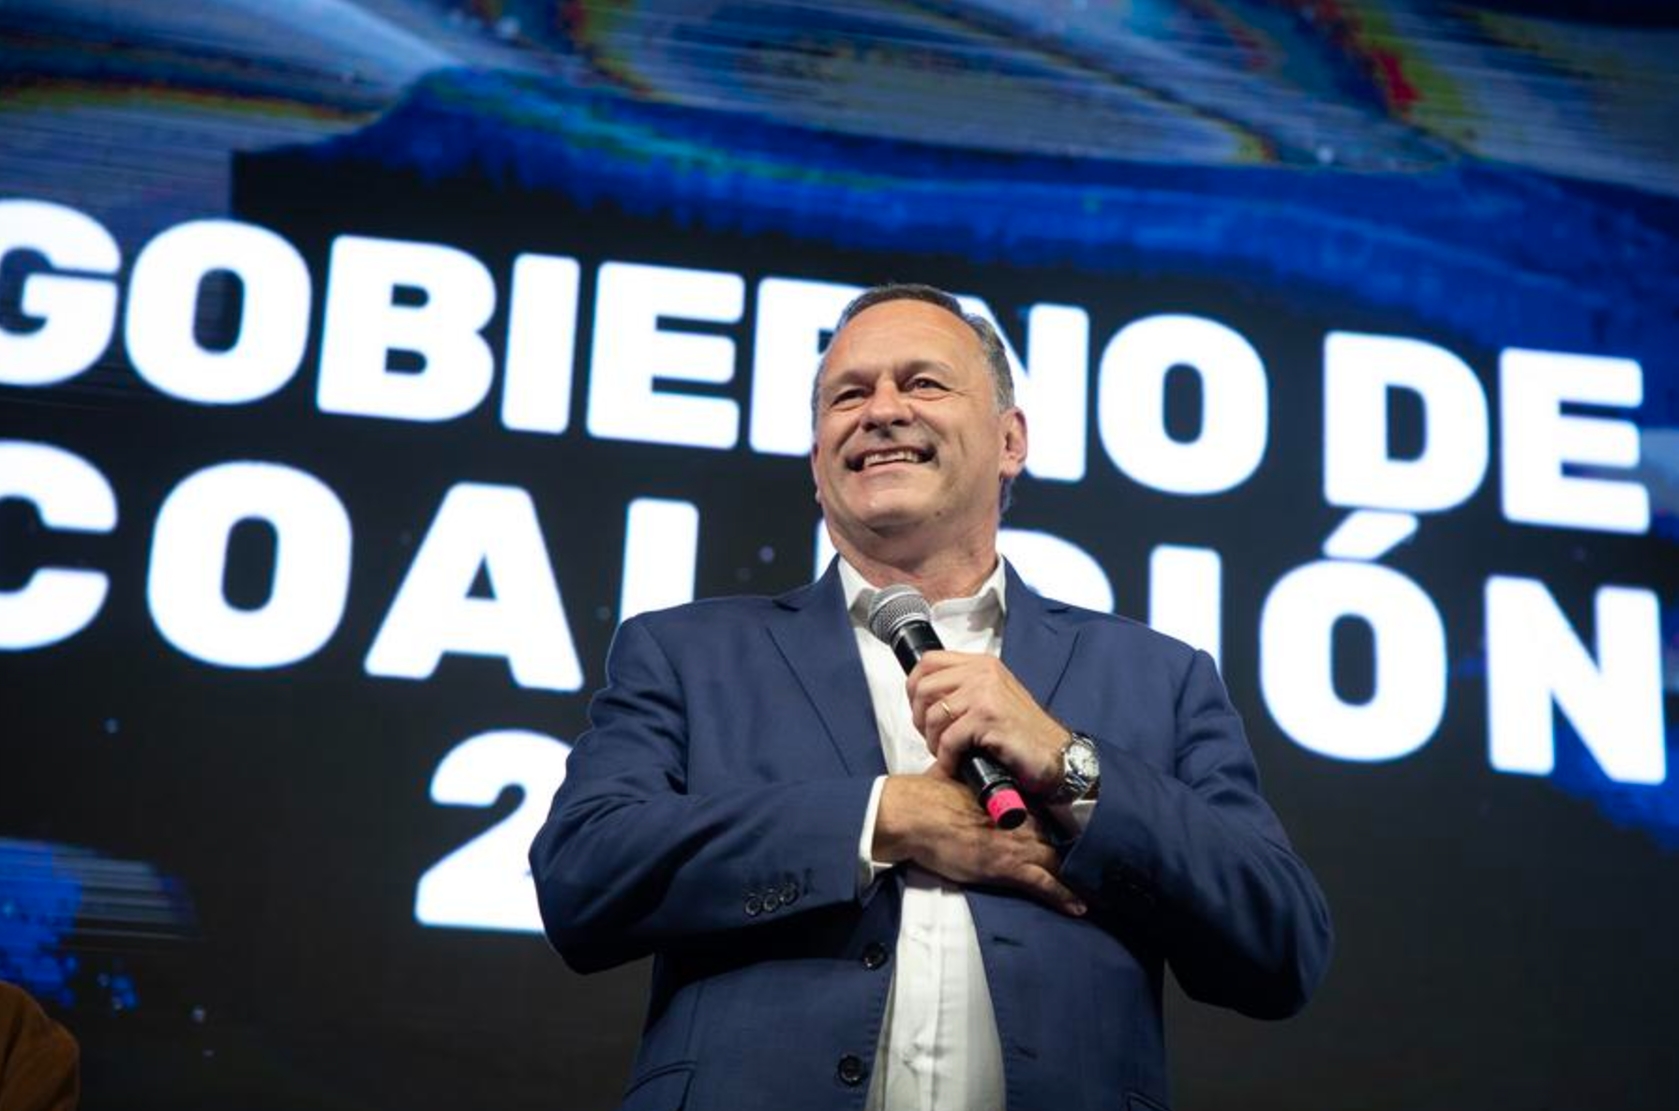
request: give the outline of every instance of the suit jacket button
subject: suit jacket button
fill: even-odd
[[[782,905],[789,905],[795,902],[798,898],[800,893],[796,884],[791,881],[787,881],[782,886],[780,890],[780,901]]]
[[[838,1063],[837,1073],[838,1077],[844,1084],[855,1087],[861,1083],[866,1075],[866,1069],[861,1059],[854,1055],[848,1054],[841,1057]]]
[[[866,969],[875,970],[883,966],[888,960],[888,951],[884,945],[877,941],[868,943],[864,948],[862,954],[862,964]]]
[[[762,908],[764,912],[771,912],[777,909],[781,905],[779,895],[775,888],[771,888],[762,894]]]
[[[760,895],[754,892],[748,894],[745,900],[744,907],[746,914],[754,917],[760,914],[764,909],[763,901]]]

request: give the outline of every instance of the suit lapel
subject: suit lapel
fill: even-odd
[[[1067,604],[1040,597],[1025,586],[1010,565],[1006,570],[1007,604],[1002,654],[1003,663],[1027,688],[1038,702],[1047,709],[1068,665],[1077,634],[1066,627],[1061,617],[1068,608]]]
[[[842,764],[851,775],[882,775],[887,773],[867,683],[846,609],[836,561],[817,582],[775,599],[779,609],[769,624],[769,633],[822,722]]]

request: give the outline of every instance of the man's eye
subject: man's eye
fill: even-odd
[[[830,397],[829,408],[847,408],[860,403],[863,395],[861,390],[853,388],[840,391]]]
[[[913,379],[910,384],[911,391],[919,392],[942,392],[945,388],[942,382],[936,379],[924,376]]]

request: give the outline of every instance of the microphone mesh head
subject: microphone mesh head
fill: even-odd
[[[870,604],[868,616],[868,628],[877,638],[890,645],[897,631],[907,622],[917,619],[931,623],[931,606],[915,587],[905,584],[889,585],[876,592]]]

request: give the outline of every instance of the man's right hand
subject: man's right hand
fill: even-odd
[[[946,776],[935,765],[923,774],[886,777],[877,811],[871,857],[882,864],[909,861],[958,884],[1003,886],[1019,890],[1054,908],[1075,916],[1085,914],[1085,904],[1058,879],[1060,860],[1034,817],[1010,832],[997,828],[991,821],[967,786]]]

